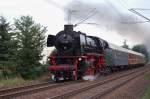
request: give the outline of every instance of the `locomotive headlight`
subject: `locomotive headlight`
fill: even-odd
[[[81,58],[77,59],[80,61],[83,59]]]
[[[67,49],[66,45],[65,47],[64,45],[64,49]]]
[[[63,34],[63,37],[66,38],[66,34]]]

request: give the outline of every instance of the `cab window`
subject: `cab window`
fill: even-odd
[[[91,38],[87,37],[87,45],[90,46],[96,47],[96,45],[95,41]]]
[[[81,46],[86,45],[86,38],[84,34],[80,34],[80,44]]]

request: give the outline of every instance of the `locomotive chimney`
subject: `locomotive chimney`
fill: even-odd
[[[64,25],[64,31],[69,31],[69,32],[73,31],[73,25]]]

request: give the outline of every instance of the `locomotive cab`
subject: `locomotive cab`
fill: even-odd
[[[99,38],[91,36],[86,36],[85,34],[81,33],[80,34],[80,44],[81,54],[88,53],[94,53],[101,54],[102,53],[104,48],[102,40],[99,40]]]

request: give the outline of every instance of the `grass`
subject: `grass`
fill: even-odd
[[[42,81],[47,81],[47,75],[44,75],[36,79],[29,80],[25,80],[20,77],[13,78],[7,79],[9,80],[4,79],[0,79],[0,90],[2,88],[13,87],[25,85],[35,83],[44,82]]]
[[[15,87],[19,86],[26,85],[34,83],[38,83],[41,82],[49,80],[48,79],[48,75],[47,71],[44,75],[44,73],[39,76],[36,77],[38,78],[25,80],[23,78],[18,75],[14,74],[11,74],[7,77],[10,79],[7,80],[4,78],[2,73],[0,70],[0,89],[5,88],[11,87]]]
[[[150,84],[149,84],[145,93],[142,99],[150,99]],[[148,75],[145,75],[145,79],[148,80],[150,80],[150,74],[146,74]]]
[[[21,85],[26,83],[27,81],[24,80],[20,78],[11,78],[13,79],[4,80],[6,79],[0,80],[0,88],[5,87],[12,87]]]

